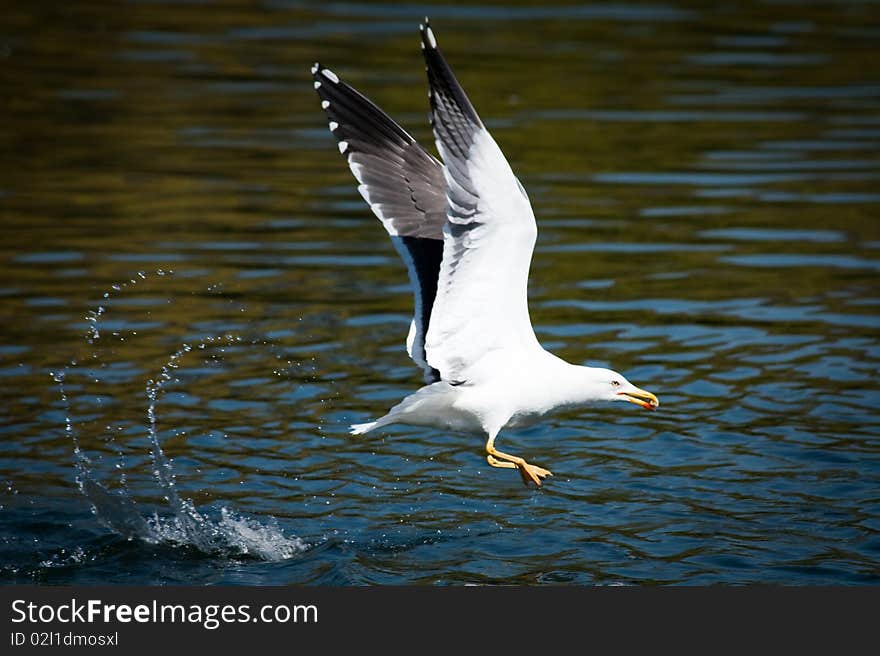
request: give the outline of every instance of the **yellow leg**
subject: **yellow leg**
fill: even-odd
[[[502,468],[514,468],[518,469],[525,484],[532,482],[537,486],[541,486],[541,478],[548,476],[552,476],[552,472],[543,468],[527,463],[523,458],[498,451],[494,446],[495,435],[490,435],[486,443],[487,461],[491,466]]]

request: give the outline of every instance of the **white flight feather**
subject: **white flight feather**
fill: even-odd
[[[426,342],[427,361],[448,381],[470,380],[481,375],[492,362],[505,357],[524,358],[543,352],[534,334],[528,314],[527,295],[528,274],[537,232],[533,211],[500,149],[487,130],[481,128],[475,135],[465,161],[455,157],[438,138],[437,145],[446,166],[450,212],[444,231],[444,250],[437,292]]]

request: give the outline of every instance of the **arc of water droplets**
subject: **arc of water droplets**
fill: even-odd
[[[95,309],[88,311],[86,318],[91,324],[86,336],[87,342],[93,345],[101,336],[99,326],[100,319],[107,310],[104,306],[100,305]],[[137,272],[135,277],[130,278],[127,282],[115,283],[111,285],[111,290],[104,293],[102,298],[109,301],[118,294],[136,285],[141,281],[147,280],[150,273],[141,270]],[[122,486],[126,487],[125,458],[122,448],[117,450],[119,458],[116,467],[120,473],[119,481]],[[154,272],[156,276],[162,277],[175,273],[171,270],[166,271],[159,267]],[[98,352],[92,352],[92,358],[98,359]],[[120,340],[125,340],[121,336]]]
[[[175,510],[185,510],[185,505],[180,498],[176,490],[172,461],[165,455],[160,443],[156,414],[156,406],[160,395],[164,390],[166,384],[176,379],[172,372],[178,368],[180,360],[188,353],[192,351],[192,347],[185,342],[178,350],[173,353],[162,367],[159,375],[154,379],[148,380],[146,390],[148,400],[147,415],[149,424],[148,428],[152,447],[152,456],[154,467],[153,473],[157,481],[166,492],[166,500],[170,502]],[[220,336],[208,336],[199,345],[200,350],[206,348],[205,342],[223,342],[231,344],[242,342],[242,338],[236,335],[228,334]]]
[[[167,384],[176,379],[173,373],[182,358],[193,349],[185,343],[170,356],[155,378],[148,381],[146,388],[148,401],[147,416],[154,476],[164,492],[164,498],[173,512],[172,523],[162,520],[155,513],[152,522],[146,521],[138,514],[136,520],[129,517],[119,523],[111,522],[114,529],[125,535],[136,535],[145,539],[158,540],[165,539],[192,545],[206,551],[216,548],[232,548],[243,553],[254,553],[268,559],[288,558],[309,546],[297,537],[287,538],[274,525],[255,522],[223,508],[220,522],[215,524],[199,513],[191,501],[180,497],[176,488],[172,461],[164,453],[159,438],[156,411],[156,405]],[[108,497],[106,488],[92,476],[92,463],[80,445],[71,414],[71,404],[64,385],[66,373],[78,363],[74,357],[63,369],[50,373],[58,387],[65,414],[65,431],[72,443],[75,456],[76,480],[79,489],[92,504],[93,512],[99,514],[93,494],[103,496],[105,504]],[[85,318],[90,324],[85,336],[86,341],[91,345],[101,338],[100,321],[106,310],[102,304],[95,309],[89,310]],[[205,350],[207,343],[233,344],[244,342],[238,335],[227,334],[205,337],[198,347]],[[112,291],[103,294],[105,300],[147,278],[147,273],[141,271],[127,282],[111,285]],[[120,450],[120,481],[125,488],[124,460]],[[164,276],[174,272],[157,269],[155,275]],[[98,359],[98,352],[92,352],[92,358]]]
[[[156,404],[160,393],[167,382],[172,380],[171,370],[177,368],[177,361],[192,349],[185,343],[176,351],[163,366],[160,375],[156,380],[150,379],[147,383],[146,390],[148,401],[147,414],[149,425],[149,432],[152,448],[152,456],[154,468],[153,473],[161,487],[166,493],[166,498],[177,510],[181,510],[181,500],[175,489],[175,478],[170,460],[165,455],[159,440],[156,416]]]
[[[92,344],[101,337],[100,331],[98,325],[102,315],[107,311],[104,306],[100,305],[95,309],[90,309],[86,314],[85,319],[91,324],[86,335],[86,339],[89,344]],[[111,285],[112,292],[104,292],[103,299],[108,300],[125,289],[135,286],[140,280],[146,280],[149,274],[144,271],[138,271],[135,277],[126,282],[119,283],[115,283]],[[155,271],[155,275],[162,276],[173,274],[173,270],[166,271],[160,268]],[[97,358],[97,353],[92,355]]]
[[[70,369],[78,365],[78,361],[75,356],[61,369],[50,373],[53,380],[58,386],[60,396],[65,416],[65,432],[70,439],[73,446],[76,472],[76,483],[82,493],[85,481],[89,479],[92,465],[91,461],[82,449],[76,432],[73,425],[71,404],[64,385],[66,376]],[[101,305],[87,311],[85,318],[90,324],[85,335],[86,342],[91,345],[101,338],[99,323],[106,310],[106,306]],[[111,290],[102,294],[105,301],[112,299],[115,295],[145,279],[151,274],[144,271],[138,271],[136,275],[128,281],[111,285]],[[120,482],[125,486],[125,470],[124,457],[120,450],[120,463],[116,466],[120,471]],[[173,274],[173,270],[165,270],[160,268],[155,271],[155,276],[164,276]],[[98,352],[91,352],[92,359],[98,359]]]
[[[172,371],[179,367],[180,360],[193,350],[191,345],[185,343],[171,355],[156,378],[149,380],[147,386],[149,431],[152,448],[152,456],[156,480],[165,492],[165,498],[174,513],[170,525],[154,516],[152,526],[154,534],[165,539],[192,545],[206,552],[217,550],[231,549],[245,553],[253,553],[272,560],[288,558],[306,549],[308,545],[297,537],[288,538],[272,524],[261,524],[235,514],[225,508],[221,509],[221,518],[219,522],[213,522],[199,512],[191,500],[181,498],[176,489],[172,460],[165,455],[159,437],[156,409],[160,396],[168,383],[177,380]],[[244,341],[240,336],[231,334],[207,336],[198,345],[198,349],[205,349],[209,343],[233,345]]]
[[[84,488],[85,480],[90,476],[91,466],[91,461],[81,448],[77,434],[73,426],[73,422],[71,416],[71,408],[64,384],[67,367],[59,371],[50,372],[52,379],[57,383],[65,415],[65,432],[73,446],[75,470],[76,470],[75,481],[79,490],[84,493]]]

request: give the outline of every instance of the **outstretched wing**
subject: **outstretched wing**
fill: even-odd
[[[486,129],[437,46],[433,32],[427,22],[421,28],[422,45],[430,88],[431,120],[437,146],[444,163],[447,199],[447,221],[443,228],[444,246],[437,291],[426,341],[427,362],[449,382],[463,382],[478,374],[476,368],[482,359],[496,351],[526,352],[539,346],[528,315],[527,286],[530,263],[537,234],[535,219],[528,198],[497,144]]]
[[[426,363],[424,345],[435,296],[443,248],[442,231],[446,218],[446,184],[442,171],[442,165],[381,109],[352,87],[340,80],[333,71],[316,63],[312,69],[315,87],[328,118],[331,132],[338,140],[338,146],[359,184],[358,190],[387,230],[395,247],[407,266],[415,300],[414,318],[407,339],[407,349],[412,359],[424,369],[426,382],[439,379],[438,372]]]

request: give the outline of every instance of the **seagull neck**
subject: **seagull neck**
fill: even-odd
[[[598,398],[596,369],[594,368],[570,364],[558,357],[548,353],[551,357],[551,365],[545,368],[545,376],[542,382],[545,386],[545,395],[552,398],[551,403],[556,406],[576,406],[600,400]]]

